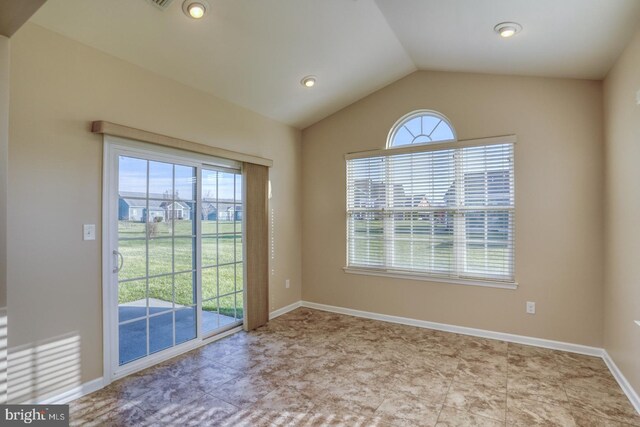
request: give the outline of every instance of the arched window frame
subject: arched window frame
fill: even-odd
[[[436,143],[449,142],[453,142],[457,141],[457,136],[456,131],[450,120],[443,114],[433,110],[424,109],[420,109],[407,113],[395,122],[390,131],[387,138],[386,148],[389,149],[403,147],[428,145]],[[424,117],[425,115],[439,119],[447,125],[453,135],[453,139],[444,139],[432,140],[428,142],[423,142],[397,145],[393,145],[394,140],[398,131],[404,126],[412,120],[418,117]],[[421,134],[415,137],[414,140],[421,136],[425,136],[430,137],[433,133],[440,123],[433,128],[430,134]]]

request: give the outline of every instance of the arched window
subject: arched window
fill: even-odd
[[[437,112],[428,110],[417,110],[406,115],[396,122],[389,134],[387,144],[387,148],[392,148],[411,145],[419,145],[445,141],[455,141],[457,138],[453,127],[445,116]]]

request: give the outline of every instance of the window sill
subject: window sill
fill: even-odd
[[[376,276],[412,280],[461,285],[475,286],[514,290],[518,288],[517,282],[507,282],[472,279],[458,279],[436,276],[415,273],[411,273],[396,271],[388,271],[362,268],[352,267],[343,267],[344,273],[352,274]]]

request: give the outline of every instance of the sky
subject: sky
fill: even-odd
[[[195,180],[196,168],[189,166],[145,160],[131,157],[119,156],[119,192],[131,192],[145,194],[149,184],[149,194],[155,195],[172,194],[174,186],[178,198],[182,200],[195,200]],[[242,193],[241,175],[202,168],[202,194],[205,199],[234,199],[240,202]],[[174,182],[174,169],[175,171],[175,185]]]

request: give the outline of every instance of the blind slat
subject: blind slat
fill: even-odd
[[[514,281],[514,144],[508,142],[503,144],[479,145],[396,154],[388,154],[372,157],[351,158],[347,160],[347,196],[348,266],[438,275],[450,278],[476,278],[486,280]]]

